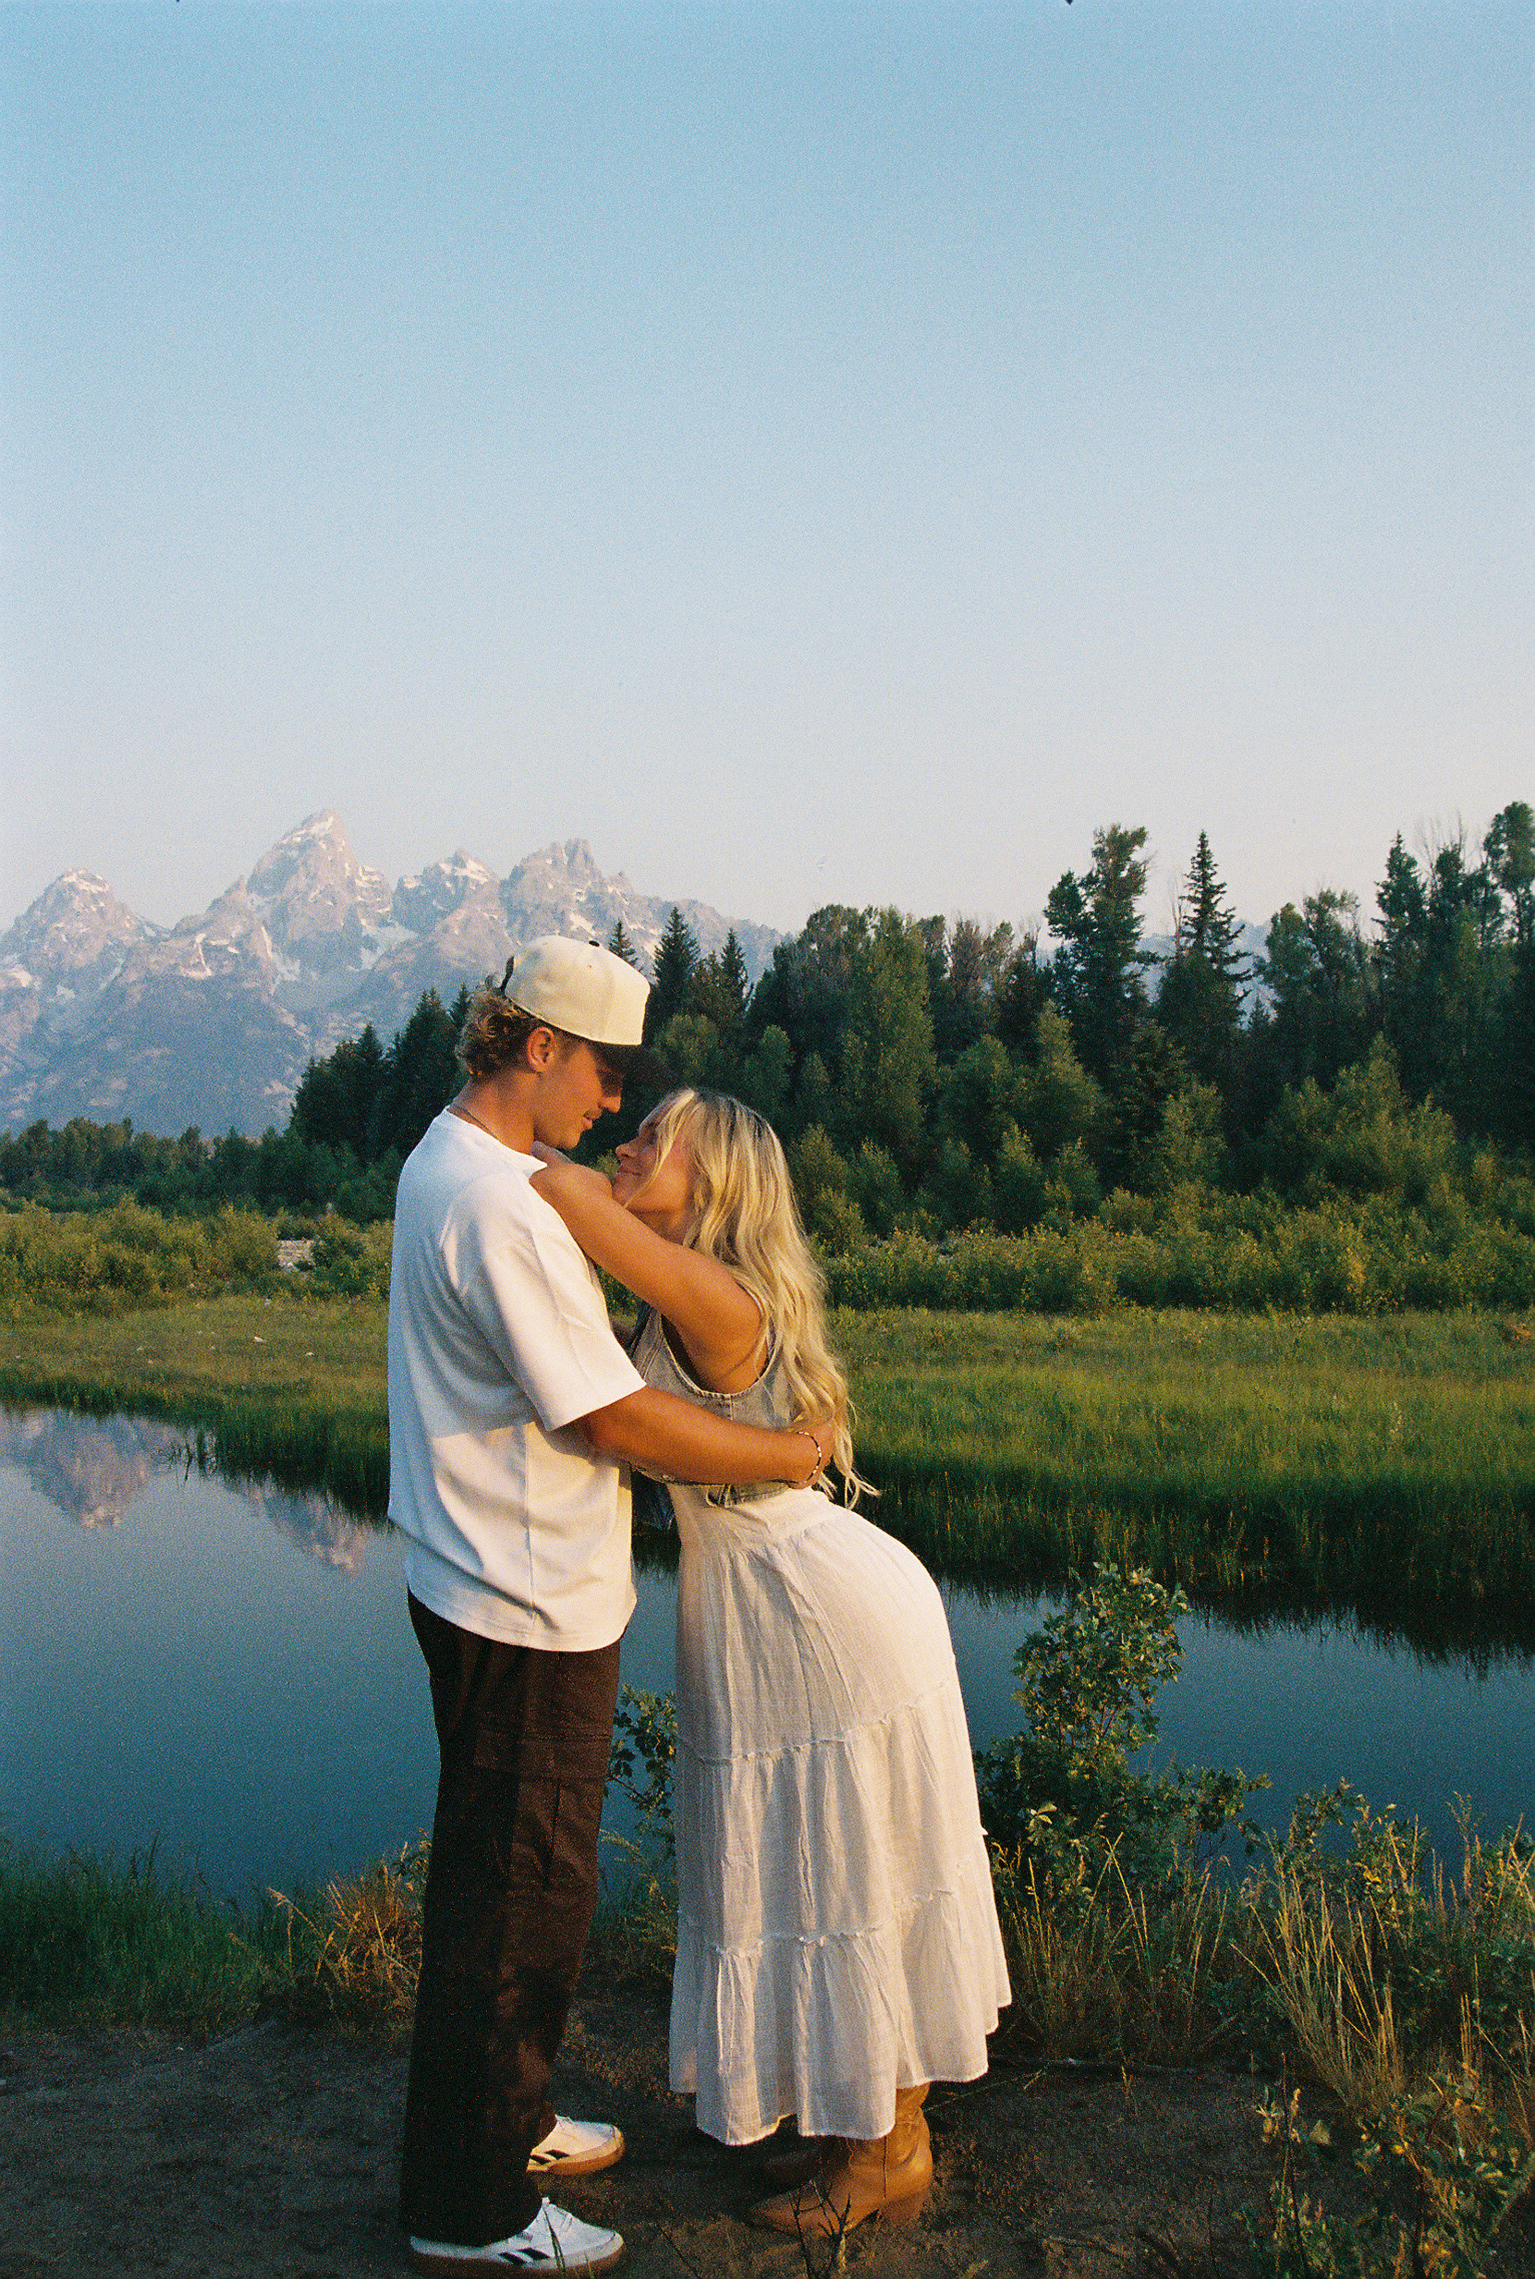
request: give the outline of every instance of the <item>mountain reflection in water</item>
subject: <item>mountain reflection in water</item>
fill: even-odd
[[[159,1422],[129,1417],[88,1418],[58,1410],[0,1411],[0,1462],[21,1470],[35,1490],[68,1519],[89,1530],[113,1530],[157,1477],[169,1471],[187,1474],[195,1460],[186,1435]],[[343,1513],[324,1493],[295,1494],[260,1483],[226,1480],[225,1487],[268,1521],[277,1532],[324,1565],[355,1575],[361,1567],[365,1542],[375,1530]]]
[[[116,1416],[101,1420],[85,1419],[60,1411],[0,1412],[0,1459],[22,1470],[36,1490],[68,1518],[88,1529],[116,1528],[132,1502],[146,1490],[154,1476],[182,1447],[181,1440],[164,1426]]]

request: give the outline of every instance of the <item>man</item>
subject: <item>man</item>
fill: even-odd
[[[622,2155],[618,2130],[555,2115],[547,2089],[596,1902],[598,1833],[618,1679],[619,1639],[634,1605],[624,1459],[679,1477],[725,1482],[813,1479],[823,1459],[817,1435],[734,1426],[644,1384],[612,1336],[595,1273],[533,1187],[535,1141],[566,1149],[619,1101],[626,1071],[639,1061],[647,984],[630,966],[597,946],[551,936],[535,942],[472,1004],[458,1050],[469,1081],[406,1162],[396,1201],[389,1323],[390,1516],[411,1540],[406,1566],[411,1616],[428,1665],[441,1758],[402,2158],[400,2216],[417,2270],[474,2274],[490,2268],[604,2272],[621,2258],[622,2239],[542,2199],[538,2178],[590,2173]]]

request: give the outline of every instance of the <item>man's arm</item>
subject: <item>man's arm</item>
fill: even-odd
[[[808,1486],[820,1473],[829,1436],[827,1423],[776,1432],[724,1420],[669,1392],[647,1387],[577,1420],[595,1451],[677,1478],[722,1485],[746,1485],[768,1482]]]

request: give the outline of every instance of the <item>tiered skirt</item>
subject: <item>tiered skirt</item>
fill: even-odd
[[[676,1814],[680,1907],[671,2025],[671,2086],[695,2095],[698,2126],[728,2144],[756,2141],[792,2112],[802,2133],[874,2138],[890,2130],[897,2087],[975,2078],[987,2068],[986,2038],[1010,1996],[976,1795],[969,1734],[941,1598],[921,1563],[880,1529],[807,1490],[717,1509],[698,1489],[672,1490],[682,1542],[678,1605]]]

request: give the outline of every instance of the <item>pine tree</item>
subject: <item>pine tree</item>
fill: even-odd
[[[688,991],[688,1009],[709,1019],[723,1039],[730,1043],[740,1035],[745,1019],[750,988],[744,959],[733,927],[720,951],[695,968]]]
[[[620,918],[614,923],[606,945],[609,952],[638,971],[641,962]]]
[[[1241,928],[1227,903],[1206,834],[1201,832],[1179,899],[1173,956],[1164,972],[1157,999],[1157,1015],[1194,1076],[1222,1086],[1229,1082],[1250,965],[1236,946]]]
[[[1093,835],[1094,868],[1081,878],[1069,872],[1062,876],[1047,898],[1046,919],[1062,943],[1053,962],[1056,997],[1067,1017],[1084,1064],[1098,1079],[1109,1081],[1128,1065],[1133,1037],[1148,1008],[1143,973],[1152,960],[1140,947],[1142,922],[1136,907],[1145,890],[1148,865],[1141,853],[1147,838],[1146,829],[1110,825]]]
[[[1181,930],[1189,953],[1203,958],[1222,979],[1230,983],[1240,998],[1240,983],[1246,979],[1251,968],[1235,945],[1241,928],[1226,901],[1226,888],[1217,873],[1207,835],[1201,830],[1186,880],[1180,908]]]
[[[697,941],[677,906],[673,904],[658,944],[654,960],[654,978],[646,1013],[645,1040],[650,1043],[669,1020],[686,1009],[690,983],[700,960]]]
[[[306,1143],[350,1147],[360,1162],[366,1160],[371,1116],[384,1079],[385,1056],[370,1023],[356,1040],[344,1040],[326,1059],[311,1060],[297,1090],[287,1129]]]
[[[392,1148],[402,1159],[411,1152],[435,1117],[461,1087],[464,1074],[456,1058],[457,1031],[435,990],[427,990],[419,1000],[403,1030],[397,1034],[384,1058],[368,1134],[367,1151],[370,1161]]]

